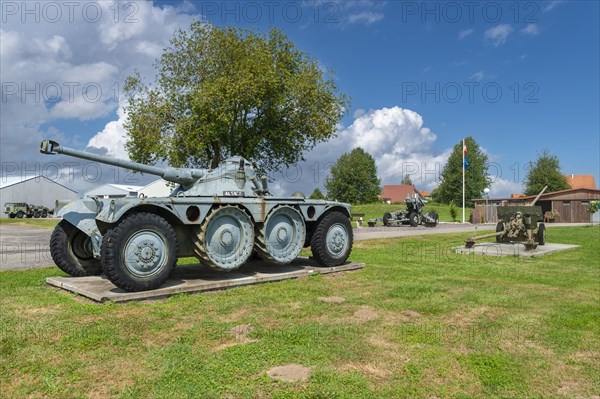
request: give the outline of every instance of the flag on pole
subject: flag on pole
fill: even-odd
[[[467,159],[466,157],[464,158],[463,167],[464,169],[468,169],[469,164]]]
[[[468,161],[466,157],[467,152],[467,148],[465,143],[463,139],[463,168],[466,169],[467,169],[469,165]]]

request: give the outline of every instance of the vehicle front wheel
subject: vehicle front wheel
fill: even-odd
[[[18,211],[16,215],[16,217],[21,219],[25,216],[24,212],[20,211]]]
[[[348,217],[340,212],[332,211],[324,216],[318,223],[311,241],[311,246],[312,254],[319,264],[330,267],[341,265],[346,261],[350,254],[352,248],[353,238],[352,226]]]
[[[50,250],[53,260],[60,269],[71,276],[78,277],[97,275],[101,274],[102,268],[99,260],[94,259],[91,240],[88,235],[77,228],[67,221],[62,219],[55,228],[51,236],[50,243]]]
[[[142,291],[155,289],[159,287],[168,279],[176,264],[178,253],[178,243],[174,229],[166,220],[155,214],[141,212],[131,214],[122,219],[116,226],[108,231],[104,237],[101,250],[101,257],[102,269],[111,282],[121,289],[128,291]]]
[[[417,213],[415,212],[411,212],[409,215],[408,220],[409,218],[409,224],[413,227],[417,227],[419,223],[419,217]]]

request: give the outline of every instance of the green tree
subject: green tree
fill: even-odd
[[[302,52],[279,30],[273,29],[266,35],[230,27],[214,27],[195,20],[188,30],[178,30],[156,64],[157,74],[153,84],[146,84],[138,72],[128,77],[125,85],[127,121],[125,125],[128,136],[126,148],[132,160],[149,164],[165,161],[176,167],[189,166],[216,167],[221,160],[232,155],[240,155],[255,162],[266,171],[293,164],[303,159],[303,153],[318,143],[334,138],[337,125],[349,105],[347,97],[339,92],[331,71],[324,71],[315,59]]]
[[[346,153],[342,155],[331,169],[330,173],[325,182],[325,187],[328,192],[328,198],[335,200],[356,204],[360,204],[376,202],[381,192],[380,180],[377,175],[377,169],[374,158],[361,148],[355,148],[350,153]]]
[[[324,199],[326,198],[319,188],[315,188],[315,189],[312,193],[309,198],[312,199]]]
[[[413,185],[413,183],[411,179],[409,174],[405,174],[402,179],[401,184],[406,185]]]
[[[484,189],[491,184],[491,180],[488,175],[487,155],[481,149],[473,137],[469,136],[465,140],[467,151],[466,157],[468,166],[465,172],[465,198],[466,206],[473,206],[472,199],[482,197]],[[440,184],[434,191],[432,195],[436,202],[448,204],[452,202],[462,207],[462,171],[463,167],[462,156],[462,141],[454,146],[453,150],[444,168],[441,173],[441,180]]]
[[[548,187],[546,191],[549,192],[564,190],[570,188],[565,176],[560,173],[560,163],[558,158],[555,154],[550,154],[548,150],[544,150],[541,154],[538,154],[537,160],[531,164],[525,182],[525,195],[536,195],[547,185]]]

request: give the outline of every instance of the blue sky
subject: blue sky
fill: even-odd
[[[411,173],[416,184],[431,189],[437,184],[434,176],[421,174],[419,168],[441,169],[451,147],[467,135],[473,135],[495,163],[493,197],[520,191],[526,165],[544,148],[559,156],[564,173],[593,174],[600,183],[600,82],[599,3],[594,1],[504,2],[327,2],[242,2],[195,2],[119,3],[118,11],[111,3],[76,2],[71,17],[61,4],[60,16],[42,3],[25,11],[21,2],[2,3],[2,92],[1,129],[3,176],[16,173],[13,168],[28,170],[49,161],[37,154],[37,142],[44,137],[53,137],[77,148],[96,147],[113,155],[124,156],[119,94],[124,78],[137,68],[146,76],[153,76],[152,63],[177,27],[185,29],[195,17],[220,26],[237,26],[266,31],[271,25],[281,28],[299,48],[315,57],[324,68],[333,68],[341,90],[352,98],[352,105],[341,124],[338,138],[306,155],[302,177],[285,179],[274,186],[283,192],[299,189],[308,192],[322,184],[329,162],[359,144],[375,155],[384,184],[398,183],[403,171]],[[61,101],[48,101],[54,84],[61,88]],[[75,177],[70,183],[83,190],[93,182]],[[78,83],[69,102],[65,82]],[[97,87],[103,89],[99,101],[89,101]],[[319,161],[319,174],[310,168]]]

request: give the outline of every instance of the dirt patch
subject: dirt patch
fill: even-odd
[[[353,314],[353,318],[356,319],[363,321],[367,321],[376,319],[379,317],[378,313],[368,308],[363,308],[358,310]]]
[[[296,364],[289,364],[289,365],[273,367],[267,371],[267,375],[272,378],[288,382],[304,381],[308,379],[312,371],[312,368],[306,367]]]
[[[405,310],[407,311],[402,312],[403,315],[410,318],[417,318],[422,316],[423,315],[418,312],[410,310]]]
[[[235,336],[235,342],[230,342],[224,343],[220,345],[215,348],[216,351],[241,344],[244,344],[258,342],[258,340],[250,338],[247,335],[252,332],[253,328],[250,324],[243,324],[235,326],[229,330],[229,333]]]
[[[325,277],[328,279],[340,279],[347,278],[347,275],[344,273],[328,273],[330,274],[325,274]]]
[[[330,297],[318,297],[317,299],[322,302],[329,303],[341,303],[345,301],[345,298],[337,296],[332,296]]]

